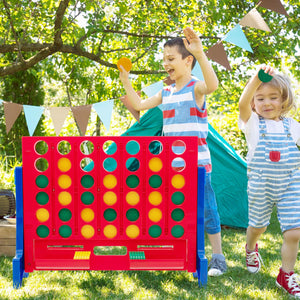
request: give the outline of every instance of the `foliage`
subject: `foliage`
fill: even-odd
[[[14,179],[14,171],[16,167],[21,165],[22,164],[18,162],[15,157],[4,156],[0,156],[0,189],[4,189],[15,190]]]
[[[268,229],[259,242],[260,250],[265,266],[258,274],[252,275],[246,270],[245,261],[245,242],[246,234],[244,229],[222,229],[223,250],[227,259],[228,269],[227,273],[222,276],[208,279],[208,284],[206,288],[199,288],[197,280],[193,278],[192,274],[184,271],[53,271],[37,271],[29,273],[29,277],[24,279],[22,288],[14,291],[12,280],[12,257],[0,257],[0,292],[2,300],[27,299],[119,299],[209,299],[246,299],[250,300],[257,299],[290,299],[286,293],[276,287],[275,281],[281,262],[280,250],[282,242],[282,236],[275,215],[275,209]],[[211,247],[206,238],[206,255],[209,260],[211,256]],[[300,272],[298,263],[295,271]]]

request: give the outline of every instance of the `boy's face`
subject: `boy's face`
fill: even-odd
[[[192,56],[189,56],[183,59],[181,54],[178,50],[177,46],[171,47],[167,46],[164,48],[163,61],[163,66],[169,75],[172,80],[175,80],[186,74],[186,72],[191,72],[191,68]]]

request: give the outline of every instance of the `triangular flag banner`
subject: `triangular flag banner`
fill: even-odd
[[[113,108],[114,104],[114,100],[107,100],[107,101],[95,103],[94,102],[93,107],[97,113],[102,122],[108,132],[109,128],[110,130],[110,125]]]
[[[44,107],[27,105],[23,105],[23,109],[25,116],[26,121],[30,136],[32,136],[34,132],[44,110]]]
[[[192,75],[193,75],[199,79],[200,80],[204,81],[204,79],[202,71],[200,66],[198,62],[199,61],[197,61],[192,71]]]
[[[210,48],[208,50],[206,53],[207,57],[220,64],[226,68],[226,69],[231,71],[231,67],[228,60],[227,55],[222,42],[220,42],[214,45]]]
[[[141,90],[149,97],[151,97],[155,95],[160,91],[163,89],[163,81],[158,81],[160,82],[157,82],[148,86],[145,87]]]
[[[72,112],[75,120],[79,128],[80,132],[81,135],[84,136],[86,132],[87,127],[92,105],[83,105],[85,106],[81,106],[71,107]]]
[[[253,51],[242,29],[240,25],[238,23],[234,28],[227,33],[223,39],[224,40],[242,48],[253,53]]]
[[[288,15],[285,9],[280,0],[262,0],[261,2],[260,0],[259,6],[261,6],[265,8],[269,9],[275,12],[282,14],[286,16],[288,16]]]
[[[2,104],[3,100],[0,99],[0,106]]]
[[[270,29],[258,11],[254,8],[246,15],[240,20],[239,24],[242,26],[246,26],[262,30],[269,32],[271,31]]]
[[[23,108],[23,105],[14,103],[6,102],[3,101],[4,109],[4,113],[6,125],[6,129],[7,135],[21,112]]]
[[[70,108],[68,107],[48,107],[49,113],[50,111],[50,116],[52,120],[54,127],[55,132],[57,136],[59,135],[61,130],[70,110]]]
[[[140,112],[134,109],[129,100],[128,99],[127,95],[123,96],[120,99],[133,116],[139,123],[140,120]],[[140,90],[139,92],[136,93],[140,96],[141,94]]]

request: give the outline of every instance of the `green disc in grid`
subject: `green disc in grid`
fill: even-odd
[[[176,191],[178,192],[173,193],[171,198],[173,203],[176,205],[179,205],[183,203],[185,198],[184,194],[182,192]]]
[[[176,238],[179,238],[183,236],[184,232],[184,228],[180,225],[176,225],[172,227],[171,232],[172,236]]]
[[[66,225],[62,225],[59,229],[59,233],[61,237],[66,238],[70,237],[72,233],[72,228],[71,230],[70,226]]]
[[[129,188],[136,188],[139,184],[139,178],[135,175],[131,175],[126,178],[126,183]]]
[[[83,194],[82,192],[81,199],[82,203],[86,205],[89,205],[93,203],[94,201],[94,195],[90,192],[84,192]]]
[[[139,211],[136,209],[132,208],[128,210],[127,210],[126,214],[126,218],[130,221],[136,221],[139,217]]]
[[[48,178],[44,175],[39,175],[36,179],[36,185],[40,188],[44,188],[48,186],[49,182]]]
[[[160,226],[158,225],[152,225],[149,229],[149,231],[148,232],[151,237],[156,238],[160,236],[162,232],[162,230]]]
[[[84,175],[81,179],[81,185],[85,188],[89,188],[93,186],[94,184],[94,178],[92,176],[88,175]]]
[[[38,204],[43,205],[47,204],[49,200],[49,197],[47,193],[43,192],[39,192],[36,196],[36,200]]]
[[[39,237],[44,238],[48,237],[49,233],[49,229],[48,227],[44,225],[41,225],[37,228],[36,232]]]
[[[160,176],[158,175],[152,175],[149,179],[149,185],[153,188],[157,188],[161,186],[162,182],[162,180]]]
[[[59,212],[59,216],[60,220],[64,221],[65,222],[69,221],[71,219],[72,215],[71,211],[69,209],[63,208],[65,209],[61,209]]]
[[[103,215],[105,220],[111,222],[115,220],[117,216],[117,214],[115,210],[110,208],[105,210]]]
[[[183,220],[184,216],[184,211],[182,209],[178,208],[177,208],[173,210],[171,214],[171,218],[175,221],[179,222],[179,221]]]

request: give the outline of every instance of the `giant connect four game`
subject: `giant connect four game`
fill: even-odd
[[[23,166],[16,169],[17,227],[17,249],[13,264],[14,287],[21,287],[23,277],[36,270],[185,270],[198,273],[199,285],[206,284],[207,261],[204,255],[203,202],[204,170],[197,167],[197,137],[134,137],[24,137],[22,141],[23,153]]]

